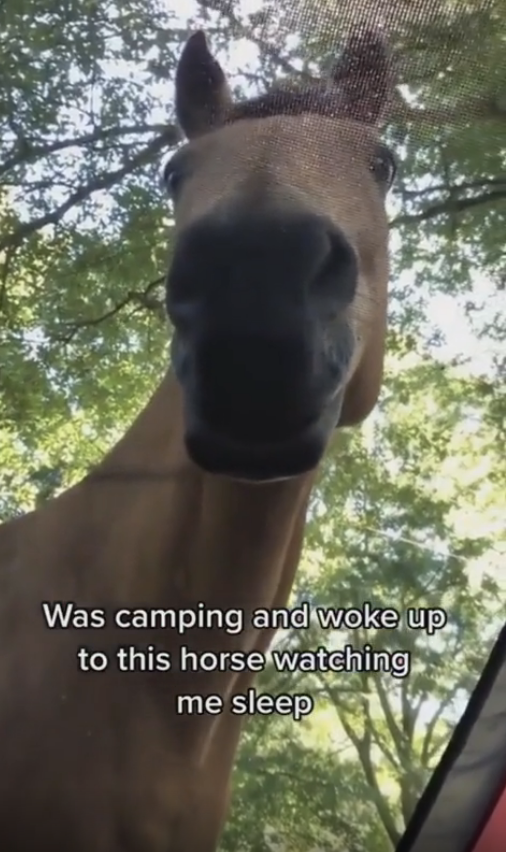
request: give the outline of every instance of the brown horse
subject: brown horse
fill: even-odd
[[[173,368],[127,434],[82,482],[35,511],[0,527],[0,849],[6,852],[214,852],[227,811],[229,782],[243,717],[229,705],[232,697],[250,690],[255,672],[243,670],[247,653],[266,651],[274,630],[254,628],[249,622],[253,608],[285,607],[301,551],[306,509],[316,470],[335,427],[360,423],[372,410],[380,390],[385,334],[389,231],[383,202],[395,169],[390,151],[380,142],[377,130],[392,88],[389,58],[381,36],[370,31],[352,34],[329,80],[302,90],[284,88],[243,103],[233,103],[221,68],[209,53],[203,33],[195,33],[183,50],[176,75],[177,117],[189,140],[164,167],[164,180],[175,206],[176,243],[167,282],[167,309],[175,328],[172,349]],[[245,630],[200,623],[185,634],[161,622],[133,630],[131,608],[201,609],[244,611]],[[181,644],[195,652],[243,652],[219,671],[183,671],[179,656]],[[48,626],[54,601],[89,609],[74,614],[67,629]],[[205,713],[187,705],[183,714],[178,695],[205,696]],[[119,649],[129,644],[143,651],[121,671]]]

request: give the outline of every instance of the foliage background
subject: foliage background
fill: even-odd
[[[376,646],[408,648],[412,654],[411,676],[397,683],[380,674],[291,677],[289,688],[314,694],[318,709],[309,720],[296,725],[281,717],[254,718],[245,730],[235,776],[235,796],[221,852],[392,851],[475,683],[504,616],[505,534],[502,520],[506,479],[504,455],[505,287],[506,1],[458,0],[347,2],[343,0],[265,0],[254,5],[227,0],[200,0],[191,4],[141,0],[4,0],[0,12],[0,514],[5,519],[36,505],[78,479],[125,430],[168,367],[168,333],[163,308],[163,277],[171,252],[171,212],[157,185],[159,157],[177,145],[171,82],[180,48],[192,27],[204,25],[221,60],[230,67],[238,96],[262,90],[280,77],[314,74],[327,67],[353,19],[380,15],[394,46],[401,85],[385,135],[397,148],[402,170],[390,200],[393,258],[388,370],[379,408],[361,430],[339,436],[325,464],[311,507],[305,554],[293,598],[323,605],[359,606],[365,599],[387,606],[445,606],[449,625],[435,637],[405,630],[373,637]],[[281,636],[279,642],[306,647],[350,640],[359,646],[371,636],[319,636],[314,630]],[[259,682],[269,692],[286,688],[282,674],[268,670]]]

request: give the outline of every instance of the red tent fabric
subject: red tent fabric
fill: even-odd
[[[467,707],[433,776],[429,783],[395,852],[506,852],[506,625],[501,632]]]
[[[502,794],[493,812],[474,847],[473,852],[495,852],[505,848],[506,842],[506,788]]]

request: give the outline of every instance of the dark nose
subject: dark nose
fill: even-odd
[[[321,323],[333,318],[355,297],[357,266],[354,252],[343,234],[325,218],[309,214],[263,213],[233,215],[230,210],[226,214],[203,218],[180,233],[167,283],[167,309],[175,327],[173,362],[185,392],[188,415],[214,432],[240,441],[274,443],[287,440],[308,429],[320,416],[327,397],[335,390],[346,363],[334,364],[322,339]]]
[[[186,353],[190,368],[186,372],[186,385],[190,392],[192,407],[202,421],[215,432],[245,442],[259,442],[274,443],[290,438],[302,431],[318,418],[321,396],[313,380],[311,342],[302,335],[292,332],[276,335],[222,333],[196,334],[194,347],[188,346]]]
[[[179,318],[183,321],[190,303],[214,313],[223,307],[238,321],[250,319],[253,325],[261,317],[263,323],[281,321],[285,312],[295,305],[309,309],[312,301],[324,300],[329,308],[343,308],[354,299],[357,281],[357,265],[355,253],[345,236],[332,222],[324,217],[307,213],[286,213],[258,212],[247,214],[228,210],[201,218],[180,234],[168,280],[167,304],[169,315],[177,328]]]

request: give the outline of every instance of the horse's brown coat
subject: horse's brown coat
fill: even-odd
[[[43,507],[0,527],[0,850],[16,852],[214,852],[227,810],[229,781],[242,721],[240,716],[176,716],[173,697],[179,692],[217,693],[225,698],[250,686],[254,676],[225,673],[117,673],[113,667],[100,674],[77,672],[76,646],[113,651],[117,644],[152,643],[174,652],[182,641],[197,650],[267,649],[271,633],[250,630],[234,637],[215,631],[196,631],[184,640],[168,631],[48,630],[42,618],[41,601],[74,601],[81,606],[190,606],[204,600],[208,606],[253,608],[286,605],[302,546],[305,513],[315,473],[259,486],[205,474],[189,461],[183,442],[183,411],[180,387],[171,371],[124,438],[85,480]],[[209,65],[203,36],[197,35],[179,65],[177,85],[178,110],[184,128],[191,137],[195,169],[182,194],[176,217],[178,229],[213,206],[219,196],[241,194],[252,206],[259,191],[328,215],[343,229],[359,257],[359,288],[349,316],[358,343],[348,379],[341,425],[360,422],[372,409],[379,394],[384,346],[387,274],[387,226],[382,195],[369,168],[377,138],[372,122],[379,121],[389,93],[382,52],[369,36],[353,37],[336,72],[340,90],[315,89],[307,106],[290,115],[279,93],[277,110],[266,109],[269,99],[245,106],[232,105],[220,66]]]

